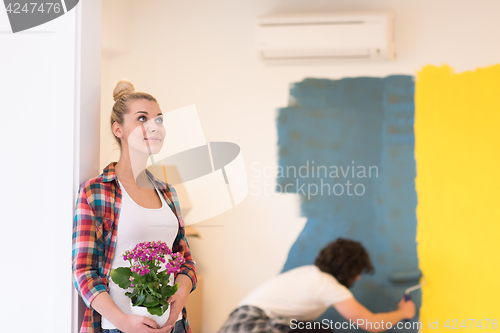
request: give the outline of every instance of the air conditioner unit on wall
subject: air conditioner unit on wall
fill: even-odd
[[[267,63],[298,61],[307,61],[353,59],[384,60],[395,60],[393,21],[393,15],[389,13],[300,13],[298,14],[276,14],[258,18],[257,27],[256,47],[263,61]]]

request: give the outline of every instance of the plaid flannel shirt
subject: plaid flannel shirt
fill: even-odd
[[[91,307],[91,303],[96,296],[103,292],[109,292],[109,280],[112,260],[115,254],[116,238],[122,197],[121,190],[116,181],[115,166],[117,162],[112,162],[104,169],[102,174],[83,183],[80,187],[76,204],[73,226],[72,267],[74,285],[87,306],[80,331],[80,333],[101,333],[101,315]],[[162,194],[177,217],[179,224],[179,230],[173,245],[172,251],[181,253],[186,260],[179,273],[175,273],[174,278],[179,274],[185,274],[192,280],[192,291],[195,290],[197,281],[195,266],[185,234],[184,222],[181,215],[177,194],[173,186],[159,180],[147,170],[146,171]],[[187,316],[185,306],[182,310],[182,316],[186,324],[186,333],[192,333]]]

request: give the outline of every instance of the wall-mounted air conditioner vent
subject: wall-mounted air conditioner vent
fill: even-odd
[[[350,59],[391,60],[395,60],[393,22],[393,17],[391,13],[367,13],[347,14],[318,13],[314,14],[277,14],[258,18],[256,47],[262,59],[266,62],[304,61]]]

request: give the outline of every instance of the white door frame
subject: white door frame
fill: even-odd
[[[76,203],[78,190],[81,183],[101,173],[100,166],[100,108],[101,102],[100,98],[101,86],[101,22],[102,0],[81,0],[75,8],[76,12],[75,65],[75,91],[74,124],[74,203]],[[72,308],[71,333],[79,332],[86,306],[74,287],[72,287]]]

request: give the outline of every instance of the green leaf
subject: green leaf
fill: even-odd
[[[166,298],[165,297],[161,297],[160,299],[159,297],[160,305],[167,306],[168,306],[169,303],[168,303]]]
[[[149,274],[153,281],[155,281],[155,282],[159,280],[157,276],[155,271],[152,268],[149,273]]]
[[[131,293],[132,292],[127,292],[124,294],[130,298],[134,297],[138,295],[139,291],[138,289],[133,289],[135,290]]]
[[[177,284],[173,286],[164,285],[161,289],[161,293],[163,297],[167,298],[173,295],[177,292],[178,286],[178,284]]]
[[[164,314],[165,310],[166,312],[169,307],[169,304],[162,306],[162,310]]]
[[[166,275],[162,277],[160,281],[161,284],[166,285],[169,283],[170,276],[168,275]]]
[[[146,299],[146,295],[141,292],[137,297],[136,303],[132,305],[136,305],[137,306],[143,304],[144,300]]]
[[[162,306],[156,306],[154,307],[149,307],[147,308],[149,313],[154,315],[161,316],[165,311],[162,310]]]
[[[135,285],[143,284],[147,282],[147,278],[146,275],[143,276],[139,274],[134,272],[133,274],[134,282]],[[138,282],[140,283],[137,283]]]
[[[131,283],[129,279],[132,275],[130,268],[126,267],[118,267],[118,268],[111,270],[110,275],[114,283],[116,283],[120,288],[127,289],[129,288]]]
[[[148,285],[148,288],[151,292],[151,294],[159,298],[163,297],[162,296],[161,294],[157,292],[159,290],[155,287],[155,283],[154,282],[150,282]]]
[[[150,307],[154,307],[160,304],[158,298],[149,294],[147,294],[145,299],[143,303],[143,305],[149,308]]]

